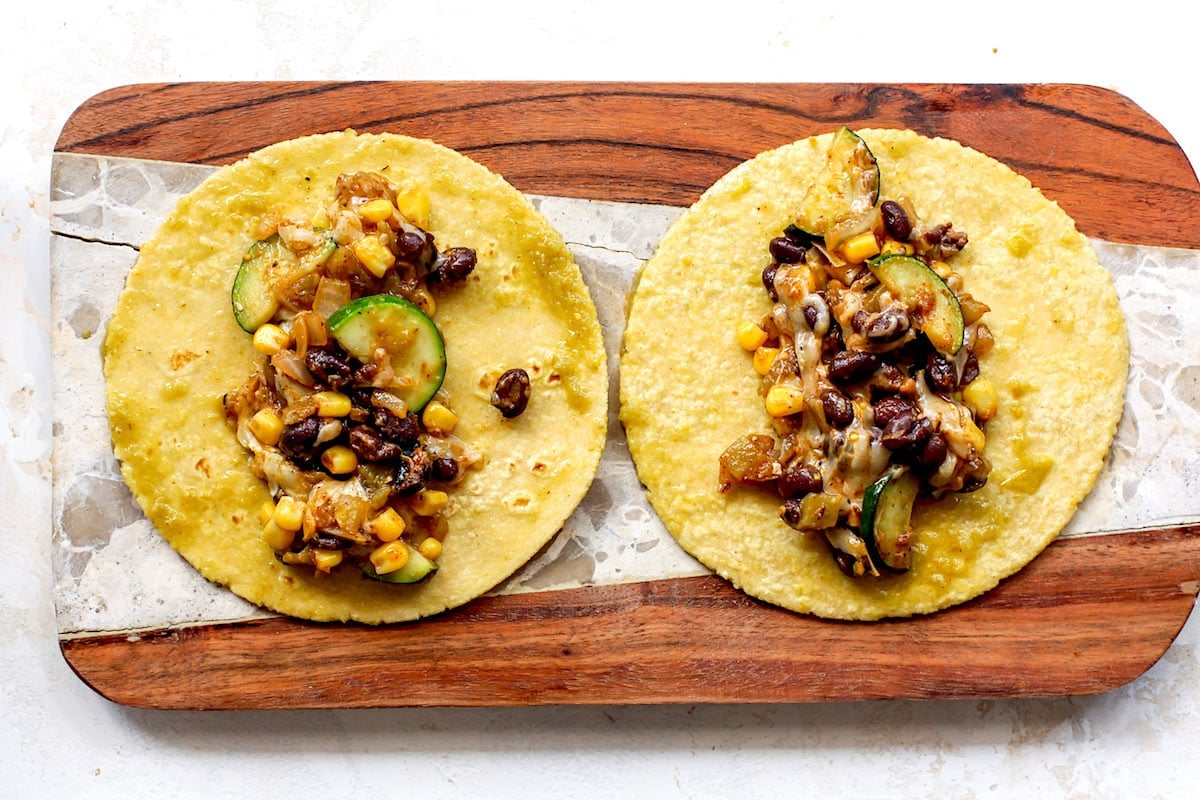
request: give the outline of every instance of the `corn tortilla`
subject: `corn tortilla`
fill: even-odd
[[[858,130],[879,161],[883,197],[908,196],[922,221],[951,223],[971,239],[952,264],[971,294],[992,308],[984,319],[995,335],[996,347],[980,360],[981,375],[996,384],[1000,412],[987,425],[986,455],[994,466],[988,483],[978,492],[918,502],[912,518],[918,541],[911,571],[879,579],[853,579],[839,571],[824,539],[795,532],[777,517],[781,501],[773,492],[745,486],[718,493],[718,457],[739,435],[771,431],[758,392],[759,379],[733,335],[739,321],[760,318],[771,309],[759,276],[770,261],[767,245],[794,217],[800,201],[822,164],[832,133],[784,145],[739,165],[710,188],[672,227],[641,274],[631,302],[621,361],[621,415],[634,461],[654,508],[685,551],[750,595],[795,611],[836,619],[865,620],[929,613],[976,597],[1028,563],[1059,534],[1099,475],[1122,411],[1129,351],[1113,281],[1067,214],[1010,167],[955,142],[900,130]]]
[[[599,321],[581,274],[561,237],[516,189],[475,161],[431,142],[392,134],[364,135],[346,131],[292,140],[268,147],[216,173],[182,201],[140,253],[109,325],[103,350],[108,410],[114,448],[129,488],[164,538],[204,576],[252,602],[288,615],[322,621],[396,622],[431,615],[462,604],[496,586],[547,543],[582,499],[595,473],[606,435],[607,376]],[[256,357],[250,337],[235,323],[230,304],[230,284],[265,215],[282,212],[313,214],[330,200],[339,173],[380,171],[399,187],[421,186],[432,199],[430,230],[440,245],[470,247],[478,251],[478,267],[464,286],[438,291],[435,319],[446,340],[448,367],[445,387],[460,418],[455,434],[483,453],[485,462],[451,492],[450,528],[436,574],[416,585],[392,585],[371,580],[349,565],[317,578],[311,568],[283,566],[263,540],[257,510],[269,496],[266,485],[248,470],[248,456],[226,424],[221,397],[244,382]],[[488,380],[513,367],[524,367],[533,380],[532,398],[524,415],[507,421],[489,404]]]

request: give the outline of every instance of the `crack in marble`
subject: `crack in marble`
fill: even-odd
[[[127,248],[140,253],[141,246],[132,242],[107,240],[99,237],[91,237],[78,234],[73,234],[62,230],[58,230],[51,228],[52,235],[84,243]]]

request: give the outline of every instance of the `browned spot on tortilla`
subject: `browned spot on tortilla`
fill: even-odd
[[[168,365],[173,371],[177,371],[193,361],[201,357],[201,354],[186,350],[184,351],[177,351],[171,354],[168,360]]]

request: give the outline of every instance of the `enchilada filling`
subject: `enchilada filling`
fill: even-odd
[[[797,219],[769,243],[771,262],[763,271],[763,285],[774,306],[762,319],[743,322],[736,334],[761,378],[760,392],[772,433],[750,433],[734,441],[720,457],[719,488],[723,493],[742,483],[772,488],[783,498],[779,516],[793,529],[826,539],[841,570],[854,577],[907,571],[917,548],[909,519],[917,498],[973,491],[984,485],[990,472],[983,427],[997,413],[995,388],[980,373],[980,359],[993,347],[992,333],[981,319],[989,308],[964,290],[962,277],[952,267],[953,257],[967,245],[967,236],[946,224],[926,225],[904,197],[880,201],[878,170],[867,146],[844,127],[834,138],[822,175],[806,196]]]
[[[454,488],[483,457],[454,433],[458,418],[442,385],[446,369],[445,347],[436,320],[436,292],[451,291],[473,272],[477,255],[469,248],[440,249],[427,229],[430,199],[421,189],[399,190],[378,172],[339,176],[332,201],[309,221],[283,217],[264,221],[262,236],[246,254],[230,293],[235,317],[262,357],[247,381],[223,397],[227,420],[250,457],[250,470],[268,484],[272,498],[260,511],[264,539],[282,562],[326,573],[343,563],[354,564],[369,577],[393,583],[414,583],[436,571]]]

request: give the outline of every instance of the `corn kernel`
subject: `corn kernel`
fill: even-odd
[[[881,255],[914,255],[915,249],[910,243],[897,241],[889,238],[883,245],[880,251]]]
[[[997,411],[997,395],[994,385],[988,379],[978,378],[963,388],[962,395],[963,401],[979,420],[985,422],[994,417]]]
[[[397,571],[405,566],[410,558],[408,545],[401,541],[393,541],[377,548],[370,554],[369,558],[377,573],[381,575]]]
[[[262,444],[270,446],[278,443],[281,437],[284,426],[281,416],[272,407],[265,407],[257,412],[250,420],[248,424],[250,431]]]
[[[366,202],[359,206],[357,210],[361,219],[370,223],[379,223],[385,221],[391,216],[395,209],[390,200],[385,197],[383,198],[377,198]]]
[[[769,388],[764,404],[767,412],[771,417],[779,418],[801,412],[805,407],[805,401],[803,393],[798,387],[785,385],[776,385]]]
[[[382,278],[387,271],[395,263],[396,257],[382,242],[377,236],[364,236],[351,246],[356,256],[366,269],[377,277]]]
[[[319,209],[314,214],[311,221],[311,226],[315,229],[320,230],[330,228],[330,220],[328,212],[326,209]]]
[[[753,322],[746,321],[740,324],[737,329],[736,334],[737,341],[743,349],[753,352],[765,343],[768,337],[767,332]]]
[[[272,519],[274,513],[275,505],[273,501],[268,499],[259,507],[259,521],[264,525]]]
[[[411,506],[414,512],[422,516],[432,516],[445,508],[448,502],[448,495],[445,491],[425,489],[419,492],[414,498]]]
[[[273,522],[282,529],[295,532],[300,530],[302,526],[305,504],[297,498],[285,495],[281,497],[276,505],[272,515]]]
[[[332,391],[322,391],[314,394],[313,397],[317,405],[317,414],[322,417],[344,417],[350,413],[352,406],[350,398],[344,393]]]
[[[404,520],[395,509],[389,507],[368,521],[367,530],[377,539],[382,542],[393,542],[403,534],[406,526]]]
[[[279,326],[271,323],[260,325],[253,335],[253,346],[257,352],[267,355],[273,355],[288,347],[291,340],[290,335]]]
[[[338,475],[352,474],[357,467],[357,457],[352,449],[344,445],[334,445],[323,452],[321,458],[322,463],[331,474]]]
[[[930,266],[935,272],[940,277],[944,280],[948,279],[951,275],[952,271],[946,262],[939,260],[934,260]]]
[[[458,421],[458,416],[446,406],[436,401],[427,404],[423,410],[421,419],[426,429],[436,433],[450,433],[455,427]]]
[[[873,232],[868,231],[852,237],[841,246],[842,254],[846,261],[853,264],[859,264],[880,253],[880,248]]]
[[[428,227],[431,208],[430,198],[424,191],[418,188],[414,188],[397,195],[396,206],[400,213],[413,224],[423,228]]]
[[[314,566],[319,570],[327,573],[343,561],[343,553],[339,550],[313,549],[313,558]]]
[[[442,542],[433,537],[427,537],[418,545],[417,549],[420,554],[430,560],[435,560],[441,555],[442,549]]]
[[[295,538],[295,532],[282,528],[272,520],[266,523],[263,530],[263,538],[269,547],[277,551],[283,551],[290,548]]]
[[[755,371],[759,374],[765,376],[769,372],[780,352],[780,348],[766,347],[760,347],[754,352],[753,363]]]

